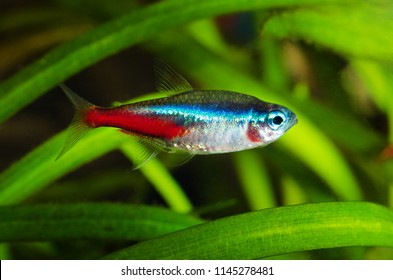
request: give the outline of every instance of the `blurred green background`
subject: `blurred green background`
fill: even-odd
[[[393,6],[391,1],[330,0],[272,1],[114,1],[54,0],[28,2],[23,0],[0,2],[0,172],[0,227],[4,233],[0,258],[31,259],[76,259],[97,258],[133,244],[206,221],[262,209],[307,203],[362,201],[373,202],[391,209],[393,204],[393,36]],[[136,143],[126,140],[111,129],[98,129],[83,139],[59,161],[54,161],[64,142],[64,131],[71,121],[74,109],[57,85],[63,81],[84,98],[97,105],[104,106],[159,96],[155,91],[153,64],[157,57],[170,64],[197,89],[222,89],[246,93],[267,101],[285,105],[297,114],[299,123],[275,143],[263,148],[231,154],[195,157],[184,165],[172,167],[165,164],[166,158],[154,160],[138,171],[130,171]],[[108,221],[116,220],[115,207],[132,205],[136,207],[145,205],[165,211],[159,215],[180,215],[179,225],[175,227],[172,218],[167,219],[172,226],[153,234],[150,228],[138,236],[106,236],[92,233],[99,221],[83,234],[75,233],[84,222],[74,223],[73,217],[112,213]],[[386,247],[357,247],[361,245],[393,245],[388,242],[380,244],[372,241],[333,246],[315,245],[314,250],[287,249],[300,252],[277,257],[295,259],[393,259],[393,250]],[[44,234],[51,222],[64,219],[62,212],[70,220],[70,224],[61,224],[58,235]],[[385,232],[391,237],[393,228],[391,215]],[[11,228],[16,218],[22,221],[20,227]],[[45,208],[33,208],[37,204],[44,204]],[[295,220],[307,219],[298,214]],[[318,234],[327,234],[324,228]]]

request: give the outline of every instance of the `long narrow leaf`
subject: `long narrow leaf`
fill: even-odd
[[[273,186],[268,175],[265,164],[259,159],[257,154],[251,151],[242,151],[244,152],[234,154],[234,160],[238,173],[238,177],[241,182],[246,199],[251,210],[256,210],[278,206],[274,196]]]
[[[37,98],[52,87],[90,65],[121,50],[141,42],[161,33],[166,30],[199,19],[228,13],[267,8],[273,8],[286,6],[313,5],[324,3],[341,2],[337,0],[302,0],[294,2],[293,0],[271,0],[267,1],[241,0],[228,1],[224,0],[174,0],[170,1],[163,1],[131,12],[122,17],[112,20],[76,39],[55,49],[5,82],[0,87],[0,123]]]
[[[65,137],[65,133],[60,133],[35,149],[19,161],[14,164],[0,174],[0,205],[7,205],[19,202],[36,192],[55,180],[82,165],[118,147],[123,140],[114,133],[113,129],[99,129],[91,132],[85,137],[79,141],[77,145],[61,158],[55,162],[56,157],[64,143]]]
[[[376,204],[361,202],[339,202],[337,203],[330,203],[308,204],[267,209],[225,218],[193,227],[137,244],[109,255],[107,259],[256,259],[276,255],[300,251],[327,248],[351,246],[393,246],[393,212],[389,209]]]
[[[189,216],[178,214],[163,208],[139,205],[137,206],[133,205],[102,203],[86,203],[84,204],[44,205],[22,206],[4,206],[0,207],[0,242],[19,241],[41,241],[55,240],[91,238],[118,240],[146,240],[198,224],[203,221]]]
[[[140,168],[141,171],[144,175],[154,186],[172,210],[179,213],[187,213],[191,212],[193,207],[191,203],[179,185],[170,174],[168,170],[157,159],[151,160]],[[132,143],[125,143],[121,148],[122,152],[133,161],[135,155],[134,153],[140,144],[135,141]]]
[[[393,7],[391,2],[385,1],[358,1],[358,4],[347,6],[336,6],[316,7],[312,9],[298,9],[283,13],[279,16],[273,17],[266,22],[263,28],[263,34],[276,36],[280,38],[304,38],[306,41],[325,46],[345,55],[352,55],[382,60],[386,59],[392,61],[393,51],[393,37],[388,35],[385,31],[393,29],[393,24],[391,13]]]

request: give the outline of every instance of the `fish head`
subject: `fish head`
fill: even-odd
[[[262,144],[266,145],[276,140],[280,137],[293,126],[298,122],[296,116],[292,111],[281,105],[271,104],[268,108],[258,114],[257,120],[254,124]]]

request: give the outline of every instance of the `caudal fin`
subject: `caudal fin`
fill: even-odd
[[[74,92],[63,84],[59,84],[60,87],[71,101],[75,108],[75,113],[72,121],[68,129],[67,133],[67,137],[64,145],[62,149],[59,153],[55,160],[57,160],[73,147],[91,128],[86,122],[85,119],[86,114],[94,105],[80,97]]]

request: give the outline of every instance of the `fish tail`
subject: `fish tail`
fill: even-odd
[[[67,133],[67,137],[63,147],[59,153],[55,160],[57,160],[73,147],[91,128],[85,120],[86,114],[92,108],[96,106],[92,104],[79,96],[74,92],[63,84],[58,85],[64,92],[70,100],[74,106],[75,110],[74,116],[72,121],[68,129]]]

